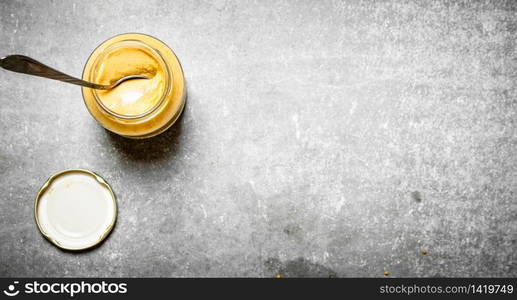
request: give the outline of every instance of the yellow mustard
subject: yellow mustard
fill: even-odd
[[[96,93],[105,106],[110,110],[118,114],[128,116],[139,115],[148,111],[158,104],[164,92],[164,76],[163,71],[157,60],[144,50],[136,48],[121,48],[107,54],[101,63],[98,71],[96,83],[105,84],[111,84],[121,78],[131,75],[145,75],[151,79],[135,79],[126,81],[111,90],[100,90]]]
[[[186,99],[186,89],[184,76],[179,60],[171,49],[162,42],[150,36],[142,34],[131,33],[118,35],[107,40],[95,49],[86,64],[83,73],[83,79],[102,84],[109,84],[123,77],[130,75],[145,75],[149,79],[137,79],[129,80],[110,90],[96,90],[84,87],[82,91],[85,104],[88,110],[98,123],[111,132],[130,138],[146,138],[154,136],[164,131],[175,123],[183,111]]]

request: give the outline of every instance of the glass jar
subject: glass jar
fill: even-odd
[[[107,130],[128,138],[147,138],[160,134],[173,125],[181,114],[185,105],[186,93],[185,81],[180,63],[173,51],[164,43],[153,37],[143,34],[129,33],[115,36],[107,40],[95,49],[85,65],[82,78],[87,81],[105,84],[110,82],[99,82],[107,68],[104,64],[116,54],[125,51],[137,51],[142,55],[148,55],[156,65],[156,69],[159,70],[160,80],[156,85],[155,94],[149,101],[148,105],[139,106],[143,111],[134,110],[125,112],[118,111],[107,105],[105,91],[82,87],[82,93],[85,104],[91,115]],[[117,67],[112,67],[112,73],[117,74],[117,68],[124,69],[127,65],[136,64],[129,56],[125,61],[122,57],[121,64]],[[135,66],[135,70],[146,72],[147,68]],[[114,89],[120,89],[129,80]],[[120,78],[110,78],[110,81],[116,81]],[[147,101],[144,96],[140,101]],[[137,80],[151,80],[149,79],[133,79]],[[125,74],[129,75],[142,75],[140,74]]]

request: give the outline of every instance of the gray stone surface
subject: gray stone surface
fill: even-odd
[[[128,140],[106,132],[91,118],[83,104],[79,87],[0,70],[0,276],[276,276],[382,276],[386,270],[393,276],[517,276],[517,49],[517,1],[102,1],[1,1],[0,56],[17,53],[31,56],[71,74],[80,75],[88,55],[102,41],[121,32],[143,32],[160,38],[175,50],[183,65],[188,83],[188,102],[183,117],[172,129],[157,138],[141,141]],[[115,230],[99,248],[76,254],[59,250],[40,236],[33,218],[34,197],[42,184],[52,173],[69,168],[86,168],[99,173],[111,183],[118,197],[119,215]]]

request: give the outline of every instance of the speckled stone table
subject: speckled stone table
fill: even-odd
[[[80,87],[0,70],[0,276],[296,276],[394,276],[517,276],[517,1],[101,1],[0,1],[0,55],[25,54],[78,77],[91,51],[105,39],[123,32],[140,32],[156,36],[173,48],[182,62],[188,84],[188,102],[181,120],[168,132],[150,140],[128,140],[105,131],[91,117],[83,104]],[[118,198],[119,214],[115,230],[99,248],[79,253],[61,251],[41,237],[33,218],[34,197],[42,184],[52,173],[69,168],[84,168],[100,173],[112,186]]]

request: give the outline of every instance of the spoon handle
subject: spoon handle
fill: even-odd
[[[5,69],[15,72],[38,76],[61,81],[78,85],[96,89],[106,89],[106,86],[85,81],[79,79],[68,75],[63,73],[48,66],[29,57],[21,55],[11,55],[0,59],[0,66]]]

